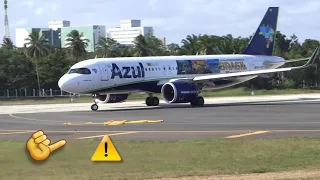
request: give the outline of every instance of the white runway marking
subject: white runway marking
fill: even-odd
[[[284,95],[262,96],[258,96],[236,97],[223,97],[215,98],[205,97],[205,104],[218,105],[229,103],[263,103],[267,104],[295,102],[320,102],[320,94],[299,94],[295,95]],[[0,106],[0,114],[8,114],[29,113],[52,112],[61,112],[84,111],[91,111],[90,109],[91,103],[70,103],[66,104],[56,104],[34,105],[22,105]],[[158,108],[156,107],[149,107],[144,104],[144,101],[129,101],[127,102],[111,104],[99,104],[99,110],[106,110],[129,109],[137,109],[137,108],[141,109]],[[169,104],[171,105],[164,104],[164,101],[160,101],[160,106],[163,107],[179,106],[179,105],[183,106],[185,104]],[[273,100],[275,102],[269,102]]]
[[[224,137],[228,139],[229,138],[240,138],[241,137],[254,135],[258,134],[262,134],[270,132],[271,131],[255,131],[257,132],[252,132],[243,134],[235,135]]]

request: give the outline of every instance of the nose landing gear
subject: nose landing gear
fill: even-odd
[[[98,110],[98,106],[96,101],[96,97],[99,95],[93,94],[92,96],[94,105],[93,103],[91,106],[91,110],[93,111],[97,111]]]
[[[92,112],[93,111],[97,111],[98,109],[98,105],[96,104],[92,104],[91,107]]]

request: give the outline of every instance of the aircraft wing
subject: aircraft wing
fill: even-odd
[[[211,75],[207,75],[195,77],[194,76],[193,81],[198,81],[214,79],[230,78],[246,76],[258,75],[263,74],[281,72],[290,71],[296,69],[300,69],[308,67],[314,64],[319,50],[319,47],[317,47],[315,51],[313,53],[311,57],[304,59],[309,59],[307,63],[305,65],[296,67],[292,67],[275,69],[270,69],[253,71],[239,72],[233,73],[219,74]]]
[[[310,58],[302,58],[298,59],[294,59],[286,60],[285,63],[299,62],[300,61],[308,60]]]

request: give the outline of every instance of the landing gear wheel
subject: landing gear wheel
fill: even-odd
[[[199,95],[196,99],[190,102],[191,106],[195,106],[202,107],[204,104],[204,98],[200,96]]]
[[[146,98],[146,105],[149,106],[158,106],[159,104],[159,99],[156,97],[150,97]]]
[[[98,109],[98,105],[96,104],[92,104],[91,107],[92,112],[93,111],[97,111]]]
[[[158,106],[159,104],[159,99],[156,97],[152,97],[152,105],[154,106]]]
[[[146,105],[148,106],[152,106],[152,97],[147,97],[146,100]]]
[[[196,102],[197,106],[202,107],[204,104],[204,98],[200,96],[199,96],[196,98]]]
[[[197,105],[195,100],[190,102],[191,106],[196,107],[194,106],[198,106]]]

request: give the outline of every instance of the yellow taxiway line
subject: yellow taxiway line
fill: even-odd
[[[124,120],[109,120],[109,121],[98,123],[89,122],[81,123],[75,123],[69,122],[63,124],[65,125],[72,126],[76,126],[93,125],[117,125],[130,124],[134,124],[151,123],[159,123],[164,121],[162,120],[130,120],[132,121]]]
[[[106,135],[110,136],[123,135],[136,133],[138,132],[123,132],[121,133],[107,134],[102,135],[90,136],[84,137],[74,138],[77,139],[89,139],[93,138],[102,137]]]
[[[271,131],[257,131],[255,132],[242,134],[229,136],[223,138],[237,138],[247,136],[259,134],[263,134]]]

